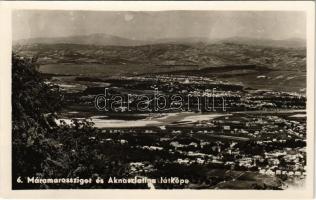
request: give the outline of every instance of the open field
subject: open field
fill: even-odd
[[[153,75],[157,74],[170,76],[191,74],[190,76],[204,77],[229,83],[242,84],[245,88],[260,89],[294,92],[305,93],[306,81],[306,72],[297,71],[275,70],[263,67],[244,65],[246,66],[238,66],[202,67],[195,67],[195,69],[188,70],[188,66],[180,66],[165,68],[158,67],[150,64],[146,65],[141,64],[135,65],[131,64],[125,65],[86,64],[71,64],[59,63],[57,64],[49,64],[41,65],[39,69],[42,73],[58,76],[59,75],[64,75],[84,77],[89,77],[93,80],[118,76],[140,76]],[[76,81],[72,80],[74,84]]]
[[[167,72],[171,70],[187,70],[188,67],[192,68],[192,66],[172,66],[162,67],[154,65],[148,64],[105,64],[89,63],[85,64],[69,63],[57,63],[55,64],[45,64],[40,66],[39,71],[46,74],[65,75],[87,76],[102,77],[109,77],[125,75],[138,75],[150,72],[150,73]]]

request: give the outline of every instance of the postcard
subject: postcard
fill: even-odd
[[[24,198],[28,197],[65,198],[184,199],[203,199],[207,198],[228,199],[260,198],[265,199],[307,199],[313,197],[314,175],[314,71],[315,3],[306,1],[278,2],[269,1],[247,2],[152,1],[62,2],[26,2],[0,2],[1,24],[1,147],[1,194],[5,197]]]

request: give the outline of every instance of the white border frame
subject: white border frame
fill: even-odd
[[[210,198],[222,199],[235,198],[250,199],[278,199],[282,198],[293,199],[309,199],[313,198],[314,174],[314,64],[315,42],[314,38],[315,34],[315,4],[311,1],[213,1],[148,1],[144,2],[140,1],[109,1],[105,2],[95,1],[86,2],[82,1],[75,2],[71,1],[30,2],[22,1],[9,2],[0,1],[0,74],[1,78],[0,93],[0,131],[1,135],[0,144],[0,186],[1,196],[11,198],[79,198],[142,199],[155,199],[159,198],[178,199],[199,199]],[[59,10],[68,10],[131,11],[150,11],[173,10],[213,10],[266,11],[305,11],[307,23],[307,113],[307,167],[306,188],[301,190],[286,190],[282,191],[260,190],[173,190],[121,190],[101,189],[71,190],[67,189],[49,190],[12,190],[11,187],[11,59],[12,41],[11,12],[15,9],[36,9]]]

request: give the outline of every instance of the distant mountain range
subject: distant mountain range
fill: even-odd
[[[95,45],[116,46],[133,46],[145,44],[141,41],[128,39],[121,37],[105,34],[91,34],[89,35],[68,36],[66,37],[55,37],[51,38],[45,37],[36,38],[24,39],[16,41],[16,44],[76,44]]]
[[[306,40],[299,38],[292,38],[284,40],[279,40],[265,39],[247,38],[239,37],[235,37],[233,38],[229,38],[226,40],[224,41],[237,44],[241,44],[254,45],[262,46],[281,47],[289,47],[287,48],[294,47],[292,48],[299,47],[306,47]]]
[[[80,35],[76,36],[60,37],[49,38],[47,37],[24,39],[12,42],[19,45],[31,44],[78,44],[91,45],[114,46],[137,46],[153,44],[187,44],[202,43],[207,44],[218,43],[222,43],[226,42],[231,43],[251,45],[265,46],[276,47],[305,47],[307,42],[303,39],[298,38],[294,38],[283,40],[262,39],[241,37],[237,37],[222,39],[214,39],[199,37],[177,38],[169,38],[150,40],[146,41],[129,39],[125,38],[101,33],[101,34]]]

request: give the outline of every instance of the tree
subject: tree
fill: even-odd
[[[46,158],[51,157],[47,149],[52,147],[48,139],[53,129],[57,128],[57,126],[53,119],[54,119],[55,111],[59,109],[61,104],[62,96],[57,86],[48,84],[45,84],[39,73],[36,69],[37,65],[35,64],[34,60],[22,58],[14,54],[13,53],[12,60],[12,154],[13,186],[16,186],[16,180],[19,176],[23,177],[33,175],[40,173]]]

